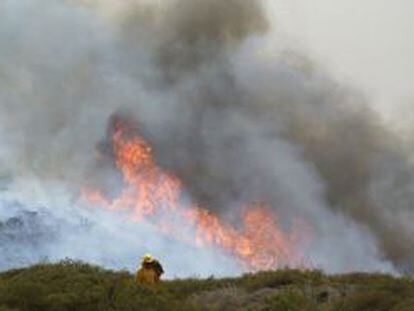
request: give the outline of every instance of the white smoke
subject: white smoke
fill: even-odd
[[[234,0],[222,5],[217,1],[96,1],[7,0],[0,2],[0,49],[4,55],[0,61],[0,269],[26,265],[43,259],[58,260],[67,257],[84,260],[113,268],[134,269],[142,253],[150,252],[161,259],[169,276],[210,275],[228,275],[240,272],[236,262],[217,249],[197,249],[164,236],[150,223],[130,223],[123,216],[85,206],[78,200],[80,189],[88,183],[100,184],[115,190],[121,186],[118,174],[110,165],[99,165],[94,157],[97,147],[105,138],[109,117],[118,113],[130,115],[155,147],[157,160],[182,178],[192,199],[205,202],[224,216],[233,204],[262,196],[268,197],[283,225],[287,227],[292,217],[300,217],[313,228],[313,242],[304,251],[309,264],[333,272],[355,270],[377,270],[394,271],[394,259],[377,225],[389,219],[400,225],[402,221],[387,214],[383,207],[371,211],[381,214],[372,223],[346,206],[361,203],[362,199],[348,202],[343,199],[348,193],[339,186],[337,201],[331,198],[331,189],[337,187],[336,179],[331,177],[332,166],[325,171],[324,160],[313,148],[309,134],[318,150],[341,150],[335,135],[352,125],[355,135],[363,134],[368,145],[383,146],[370,131],[375,117],[358,95],[339,86],[312,62],[299,53],[287,52],[285,43],[263,18],[259,0],[243,5]],[[384,173],[375,166],[379,181],[366,187],[375,199],[385,202],[380,193],[390,185],[382,184]],[[357,160],[349,159],[350,167],[371,154],[357,143],[353,146]],[[412,230],[411,224],[404,222],[403,229]],[[402,253],[404,265],[408,253]],[[333,151],[332,157],[342,155]]]

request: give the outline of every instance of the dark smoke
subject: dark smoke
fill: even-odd
[[[272,169],[272,155],[277,159],[277,149],[271,150],[275,140],[283,139],[300,149],[305,161],[309,162],[325,185],[327,205],[336,213],[340,213],[369,229],[377,239],[384,256],[401,267],[412,267],[414,237],[412,228],[399,222],[399,214],[412,211],[404,200],[414,201],[413,195],[404,190],[405,200],[397,199],[402,188],[409,188],[413,181],[413,170],[407,163],[407,158],[399,149],[398,140],[381,123],[377,115],[357,92],[338,85],[323,72],[312,66],[300,68],[280,58],[269,70],[263,62],[253,67],[248,56],[235,66],[233,51],[249,37],[263,33],[267,28],[267,20],[260,1],[181,1],[174,2],[167,10],[168,14],[161,24],[161,41],[154,52],[156,65],[164,83],[160,87],[175,88],[180,97],[174,111],[178,116],[160,133],[152,134],[153,129],[148,129],[150,140],[156,147],[159,162],[179,176],[195,200],[217,211],[225,210],[235,202],[248,202],[260,198],[266,198],[276,210],[303,208],[285,202],[279,186],[279,178]],[[192,88],[176,84],[184,79]],[[396,201],[385,200],[392,196]],[[257,150],[250,148],[257,143]],[[241,68],[245,72],[236,72]]]
[[[8,62],[0,61],[0,143],[0,161],[13,182],[4,190],[28,204],[42,192],[41,198],[64,192],[72,203],[83,185],[98,185],[113,197],[122,186],[121,177],[113,165],[110,147],[103,137],[115,116],[136,125],[136,130],[153,145],[158,163],[181,178],[192,200],[230,219],[240,206],[258,200],[268,202],[284,227],[288,228],[296,217],[304,220],[314,229],[314,242],[308,251],[310,259],[323,268],[333,271],[349,269],[391,269],[385,260],[389,260],[399,269],[412,269],[414,239],[411,221],[414,195],[411,191],[414,171],[407,161],[409,155],[400,148],[399,141],[381,122],[366,100],[356,91],[337,84],[317,63],[298,52],[274,53],[271,58],[263,52],[266,42],[280,48],[269,24],[266,1],[175,0],[149,3],[140,0],[132,1],[112,17],[102,17],[96,12],[112,3],[99,0],[57,4],[47,0],[24,0],[20,6],[9,2],[0,5],[0,30],[0,44],[14,37],[7,49]],[[61,197],[56,196],[44,206],[56,206]],[[36,15],[40,8],[46,8],[44,14]],[[21,26],[30,24],[29,33]],[[101,157],[98,162],[94,156],[97,151]]]
[[[166,18],[160,26],[161,40],[160,45],[155,53],[157,65],[161,67],[163,77],[169,81],[173,81],[184,77],[186,73],[195,73],[202,65],[225,57],[225,53],[253,34],[261,33],[267,29],[267,21],[259,1],[242,1],[234,0],[224,1],[216,0],[208,1],[198,0],[192,1],[178,0],[171,3],[165,13]]]

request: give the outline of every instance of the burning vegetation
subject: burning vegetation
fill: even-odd
[[[252,202],[246,204],[240,208],[239,221],[237,225],[224,221],[216,214],[185,199],[183,185],[180,180],[166,170],[158,166],[154,159],[153,150],[149,144],[133,130],[118,120],[114,125],[111,137],[111,143],[117,169],[122,173],[124,186],[117,198],[110,199],[98,189],[84,189],[82,193],[84,199],[90,203],[114,211],[126,211],[131,220],[138,222],[144,219],[156,225],[160,232],[196,247],[216,247],[236,258],[242,267],[248,271],[271,269],[281,266],[299,266],[302,262],[302,257],[296,246],[301,241],[299,232],[305,233],[305,224],[301,225],[299,221],[294,222],[291,232],[287,233],[280,228],[276,217],[265,203]]]
[[[95,262],[107,268],[135,268],[137,256],[148,248],[145,233],[153,238],[150,252],[161,253],[168,249],[169,262],[168,273],[182,277],[193,275],[223,275],[286,266],[303,266],[305,250],[306,260],[330,273],[349,271],[414,271],[413,189],[414,175],[411,147],[402,145],[399,137],[383,123],[374,106],[356,90],[337,81],[321,64],[287,43],[277,30],[271,1],[207,0],[137,1],[76,0],[72,1],[22,0],[0,2],[0,42],[4,42],[6,59],[0,66],[0,168],[0,234],[0,269],[18,267],[46,259],[59,260],[66,257]],[[83,187],[82,198],[92,209],[79,208],[79,187]],[[126,111],[128,118],[110,119]],[[110,128],[102,143],[108,120]],[[204,261],[194,262],[196,255]],[[138,131],[131,124],[139,124]]]

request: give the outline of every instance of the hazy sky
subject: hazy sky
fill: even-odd
[[[360,88],[373,99],[373,103],[389,116],[405,108],[405,113],[413,111],[414,103],[414,0],[365,0],[361,1],[353,0],[288,0],[276,0],[275,4],[278,8],[279,29],[294,37],[296,42],[308,49],[317,60],[323,63],[341,79],[345,79]]]

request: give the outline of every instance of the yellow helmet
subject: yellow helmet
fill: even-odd
[[[143,263],[146,262],[152,262],[153,260],[152,255],[148,253],[146,254],[142,257],[142,261]]]

